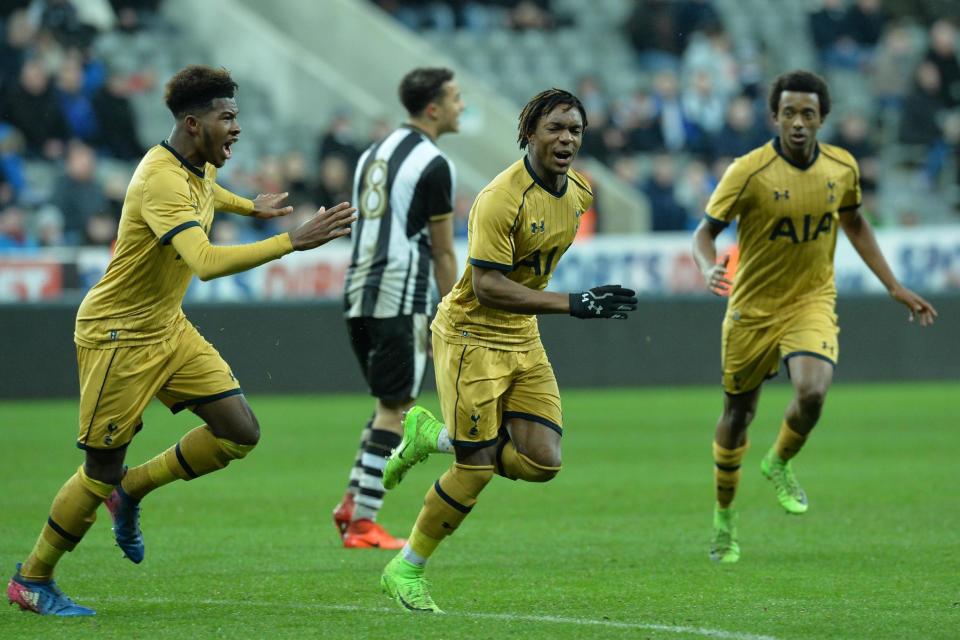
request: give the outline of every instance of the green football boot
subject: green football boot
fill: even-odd
[[[445,428],[444,424],[436,419],[431,412],[419,406],[414,406],[405,413],[403,424],[403,436],[401,442],[393,451],[387,461],[383,476],[383,484],[385,489],[390,490],[397,486],[412,467],[426,459],[430,454],[438,451],[437,444],[441,430]]]
[[[761,470],[764,476],[772,482],[775,488],[779,502],[788,513],[799,515],[805,513],[808,508],[808,502],[806,494],[800,486],[793,472],[789,461],[784,461],[777,456],[773,448],[764,457],[761,462]]]
[[[429,593],[427,582],[423,577],[424,567],[415,565],[404,559],[402,555],[398,554],[386,565],[380,580],[382,591],[406,610],[411,612],[434,613],[444,613],[435,603]]]
[[[715,506],[714,517],[714,534],[710,551],[710,559],[719,563],[736,563],[740,558],[740,549],[737,539],[737,513],[731,506],[725,509]]]

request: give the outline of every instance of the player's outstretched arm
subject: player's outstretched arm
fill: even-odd
[[[352,214],[356,211],[347,203],[342,203],[328,210],[321,208],[314,217],[304,223],[292,232],[279,234],[264,240],[243,245],[217,246],[211,244],[205,233],[199,225],[189,227],[172,237],[171,243],[183,260],[200,279],[204,281],[245,271],[283,256],[292,251],[310,249],[350,233],[350,224],[356,219]]]
[[[727,267],[729,256],[725,256],[722,262],[717,263],[716,238],[722,231],[724,227],[719,224],[713,223],[705,217],[700,223],[695,231],[693,238],[692,253],[706,284],[707,288],[716,295],[727,295],[733,283],[727,276]]]
[[[320,208],[315,215],[290,233],[290,238],[293,250],[298,251],[308,250],[322,245],[336,238],[346,236],[351,233],[351,224],[357,219],[355,215],[356,208],[352,207],[349,202],[343,202],[329,209]]]
[[[637,301],[634,291],[615,285],[604,285],[585,292],[568,294],[534,290],[511,280],[498,270],[481,268],[473,265],[473,285],[479,302],[486,307],[523,314],[558,314],[565,313],[581,318],[602,318],[625,319],[630,311],[637,310]]]
[[[907,307],[910,312],[909,320],[913,322],[916,316],[922,326],[932,325],[938,314],[932,305],[916,293],[901,285],[894,275],[880,249],[871,225],[857,210],[840,214],[840,223],[853,246],[864,262],[885,286],[892,298]]]

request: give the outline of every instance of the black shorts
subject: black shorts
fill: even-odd
[[[415,399],[420,393],[426,368],[428,336],[428,323],[426,314],[411,315],[380,319],[368,317],[348,318],[347,323],[352,348],[359,361],[364,377],[370,388],[370,394],[386,402],[401,402]]]

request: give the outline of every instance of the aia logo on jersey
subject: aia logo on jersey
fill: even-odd
[[[783,190],[774,190],[773,195],[774,193],[774,201],[780,201],[781,199],[785,200],[789,200],[790,194],[788,188]]]
[[[833,226],[833,216],[832,212],[825,212],[814,224],[814,216],[810,214],[803,215],[802,226],[798,228],[799,224],[795,224],[791,217],[782,217],[775,224],[769,238],[770,242],[782,237],[788,239],[794,244],[817,240],[821,234],[829,235]]]

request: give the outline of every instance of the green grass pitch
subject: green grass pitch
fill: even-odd
[[[372,407],[365,396],[252,397],[250,401],[262,424],[263,440],[252,456],[213,476],[165,487],[144,501],[145,562],[135,567],[114,547],[105,508],[77,551],[65,557],[58,571],[59,585],[79,602],[99,610],[94,619],[57,620],[0,608],[0,638],[177,638],[397,638],[410,639],[654,638],[807,639],[834,638],[960,638],[960,540],[958,384],[834,386],[821,423],[795,467],[812,503],[804,517],[785,515],[757,465],[774,437],[790,391],[785,385],[771,385],[762,396],[738,498],[743,556],[738,566],[716,567],[707,558],[713,498],[710,441],[721,398],[719,388],[565,391],[564,471],[549,485],[532,485],[495,478],[462,528],[438,550],[428,569],[433,594],[448,616],[414,616],[403,612],[379,593],[378,576],[391,551],[341,549],[329,515],[343,490],[361,427]],[[0,555],[4,577],[30,550],[55,492],[82,459],[74,445],[76,405],[69,401],[0,403]],[[436,455],[389,494],[379,520],[398,536],[408,533],[427,487],[452,460]],[[132,444],[127,462],[137,464],[168,446],[198,422],[193,415],[172,416],[156,402],[145,415],[146,428]]]

